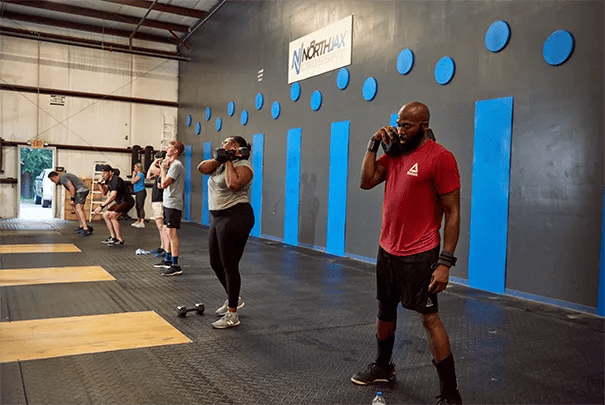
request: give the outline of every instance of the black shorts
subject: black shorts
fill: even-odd
[[[183,211],[164,207],[164,224],[168,227],[166,228],[171,228],[180,229],[182,213]]]
[[[126,213],[132,209],[134,205],[134,201],[132,198],[131,200],[127,200],[123,202],[113,204],[110,208],[109,206],[108,211],[111,211],[121,213]]]
[[[76,192],[75,196],[74,197],[74,203],[77,204],[85,204],[88,193],[89,195],[89,190],[85,190],[87,191]]]
[[[432,266],[438,261],[439,253],[439,245],[432,250],[409,256],[395,256],[388,253],[379,246],[376,271],[377,283],[377,298],[379,302],[378,319],[385,322],[391,322],[397,320],[397,307],[400,301],[404,308],[416,311],[423,314],[434,313],[438,312],[438,306],[437,293],[429,294],[428,289],[435,266]]]

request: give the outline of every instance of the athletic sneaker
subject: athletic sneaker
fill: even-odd
[[[165,250],[162,248],[157,248],[159,249],[154,249],[150,251],[150,253],[157,254],[165,254]]]
[[[239,318],[237,312],[227,312],[222,318],[217,321],[212,323],[213,328],[230,328],[236,326],[240,324]]]
[[[228,311],[228,300],[226,300],[223,305],[214,312],[218,316],[224,316]],[[241,295],[238,299],[237,309],[242,309],[245,305],[244,301],[243,301]]]
[[[88,229],[82,229],[82,230],[79,234],[79,235],[84,236],[88,236],[92,234],[93,230],[94,230],[92,226],[89,226]]]
[[[442,394],[436,397],[436,399],[440,399],[439,400],[436,405],[447,405],[462,404],[461,395],[457,392],[456,394],[448,396]]]
[[[351,381],[356,384],[363,385],[369,385],[378,382],[392,382],[395,378],[395,366],[393,363],[389,364],[386,368],[384,368],[375,363],[372,363],[368,365],[367,369],[358,373],[351,377]]]
[[[173,276],[182,274],[182,270],[180,266],[176,265],[171,265],[166,271],[161,274],[164,276]]]
[[[159,268],[163,268],[168,269],[172,266],[172,262],[170,261],[162,260],[161,262],[154,264],[154,267]]]
[[[101,241],[101,243],[108,244],[113,244],[115,240],[116,241],[120,241],[116,238],[111,236],[105,240]]]
[[[124,246],[124,240],[120,241],[119,239],[115,239],[112,243],[108,243],[107,246],[112,247],[120,247]]]
[[[73,232],[77,234],[81,232],[84,228],[83,227],[79,227]]]

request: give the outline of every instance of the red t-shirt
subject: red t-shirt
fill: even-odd
[[[438,195],[446,194],[460,188],[460,176],[454,155],[442,146],[430,140],[410,154],[394,157],[384,154],[376,162],[386,169],[386,178],[380,241],[380,246],[389,253],[398,256],[408,256],[431,250],[440,244],[440,230],[443,214]]]

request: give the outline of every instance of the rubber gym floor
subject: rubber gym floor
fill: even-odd
[[[151,250],[158,246],[157,230],[152,222],[140,230],[123,221],[124,247],[107,247],[99,242],[109,236],[104,225],[96,222],[94,234],[83,238],[73,233],[77,223],[59,220],[40,222],[4,218],[0,222],[0,371],[2,404],[78,404],[101,403],[132,404],[370,404],[376,391],[383,391],[387,404],[431,404],[438,393],[438,379],[418,316],[400,308],[393,360],[396,365],[397,381],[373,386],[352,385],[349,377],[375,360],[375,285],[373,264],[259,238],[250,238],[241,265],[243,307],[240,311],[241,326],[229,329],[213,329],[214,312],[227,298],[208,263],[206,227],[186,222],[179,231],[181,244],[180,261],[184,271],[181,276],[162,277],[153,255],[135,255],[137,249]],[[456,363],[459,387],[465,404],[604,404],[604,318],[507,296],[495,295],[452,283],[440,297],[440,314],[449,334]],[[177,316],[175,307],[202,302],[206,308],[203,316],[191,311],[184,319]]]

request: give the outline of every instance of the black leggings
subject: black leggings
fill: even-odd
[[[136,193],[135,194],[137,215],[138,219],[144,219],[145,217],[145,213],[144,208],[146,196],[147,194],[145,189],[144,189]]]
[[[244,251],[247,240],[255,222],[253,210],[249,203],[240,203],[225,210],[211,211],[211,221],[209,233],[209,248],[210,264],[220,282],[226,291],[228,298],[228,306],[236,309],[241,286],[241,279],[239,271],[239,263]]]

